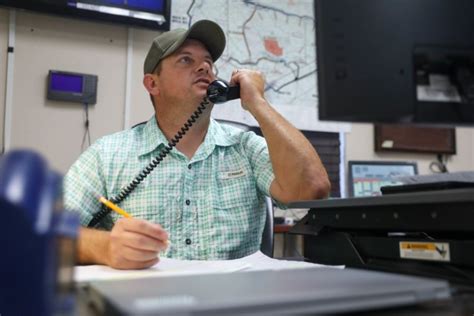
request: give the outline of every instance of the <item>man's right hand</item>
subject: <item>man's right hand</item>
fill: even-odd
[[[167,248],[168,234],[159,224],[155,224],[144,220],[132,218],[120,218],[115,224],[109,236],[108,257],[108,266],[119,269],[140,269],[147,268],[159,262],[159,252]]]
[[[144,220],[132,218],[125,218],[117,220],[111,232],[81,227],[79,236],[78,255],[78,264],[103,264],[118,269],[142,269],[150,267],[159,262],[159,252],[167,248],[168,234],[159,224],[155,224]]]

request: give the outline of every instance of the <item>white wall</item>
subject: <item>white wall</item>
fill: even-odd
[[[29,147],[39,150],[52,162],[54,167],[64,170],[79,155],[83,131],[83,109],[80,104],[76,104],[46,100],[46,81],[48,70],[53,69],[94,74],[99,76],[98,103],[90,109],[91,135],[95,138],[100,135],[117,131],[121,129],[123,99],[124,99],[123,83],[125,79],[124,66],[126,58],[124,49],[126,40],[126,32],[124,28],[104,26],[63,19],[21,12],[17,16],[15,59],[15,66],[12,135],[11,144],[15,147]]]
[[[351,132],[346,134],[346,146],[345,151],[346,157],[346,162],[349,160],[390,160],[417,161],[420,174],[431,174],[429,167],[430,163],[436,160],[436,155],[432,154],[398,153],[382,153],[374,151],[374,129],[372,124],[364,124],[359,123],[353,124]],[[447,165],[449,172],[464,171],[474,171],[474,128],[456,128],[456,137],[457,151],[456,155],[449,156]]]
[[[30,148],[41,152],[57,170],[65,172],[81,152],[81,145],[84,132],[84,110],[81,104],[46,100],[46,86],[47,74],[50,69],[78,72],[99,75],[97,104],[92,106],[89,111],[90,129],[92,141],[101,136],[121,130],[124,126],[124,114],[128,32],[126,27],[64,18],[21,11],[17,11],[16,18],[13,112],[12,117],[11,148]],[[138,29],[137,49],[131,50],[134,56],[132,73],[133,89],[138,90],[131,93],[132,107],[132,124],[141,118],[146,119],[152,115],[152,109],[145,90],[141,87],[142,69],[138,66],[143,59],[152,39],[157,33]],[[0,31],[1,47],[7,46],[8,28],[3,26]],[[4,62],[0,70],[2,87],[5,87]],[[8,10],[0,10],[1,17],[8,17]],[[9,20],[1,18],[2,25]]]
[[[152,115],[153,111],[148,95],[142,85],[142,67],[144,58],[152,40],[159,32],[133,28],[131,32],[125,27],[18,11],[16,17],[16,33],[12,127],[11,143],[13,148],[23,147],[35,149],[43,154],[58,171],[65,172],[79,155],[83,134],[84,112],[80,104],[52,101],[46,100],[46,78],[49,69],[61,70],[94,74],[99,75],[98,92],[98,102],[90,110],[90,126],[92,139],[124,129],[124,115],[126,99],[127,59],[131,60],[130,83],[130,125],[146,120]],[[383,154],[373,153],[373,126],[368,124],[354,124],[351,133],[346,135],[346,160],[370,160],[374,159],[397,160],[415,160],[419,162],[420,172],[424,174],[429,173],[428,164],[435,159],[434,155],[408,154]],[[458,154],[449,158],[448,167],[451,171],[474,170],[474,128],[456,128]],[[4,108],[6,76],[6,50],[8,38],[8,10],[0,8],[0,106]],[[3,111],[0,111],[0,135],[3,135]]]
[[[8,24],[9,22],[8,11],[0,9],[0,148],[3,148],[4,134],[4,107],[6,83],[7,55],[8,39]]]
[[[147,120],[152,116],[154,112],[153,107],[148,94],[142,84],[143,72],[143,63],[152,41],[159,33],[156,32],[134,29],[132,30],[133,42],[132,76],[131,85],[131,97],[132,103],[130,115],[130,121],[132,126],[137,123]]]

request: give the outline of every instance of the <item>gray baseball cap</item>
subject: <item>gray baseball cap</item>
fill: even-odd
[[[211,55],[213,61],[216,61],[221,55],[225,48],[226,43],[225,34],[219,25],[212,21],[208,20],[200,20],[195,23],[187,30],[181,28],[162,33],[154,39],[152,44],[145,59],[144,66],[144,74],[152,73],[153,71],[161,60],[174,52],[183,44],[186,39],[194,39],[199,41],[205,45]]]

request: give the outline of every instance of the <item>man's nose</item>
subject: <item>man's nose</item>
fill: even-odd
[[[198,72],[205,72],[206,74],[211,72],[211,65],[206,61],[204,61],[200,63],[198,70]]]

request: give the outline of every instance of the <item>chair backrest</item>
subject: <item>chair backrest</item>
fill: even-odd
[[[260,249],[262,253],[270,257],[273,257],[273,253],[274,229],[274,211],[272,199],[269,197],[265,197],[266,209],[266,217],[265,224],[262,236],[262,240]],[[230,125],[243,130],[246,131],[252,130],[252,127],[242,123],[232,121],[217,119],[215,120],[223,124]]]
[[[274,237],[274,211],[272,199],[269,197],[265,197],[266,207],[266,217],[265,224],[262,236],[261,249],[260,247],[261,252],[270,257],[273,257],[274,245],[273,247]]]

